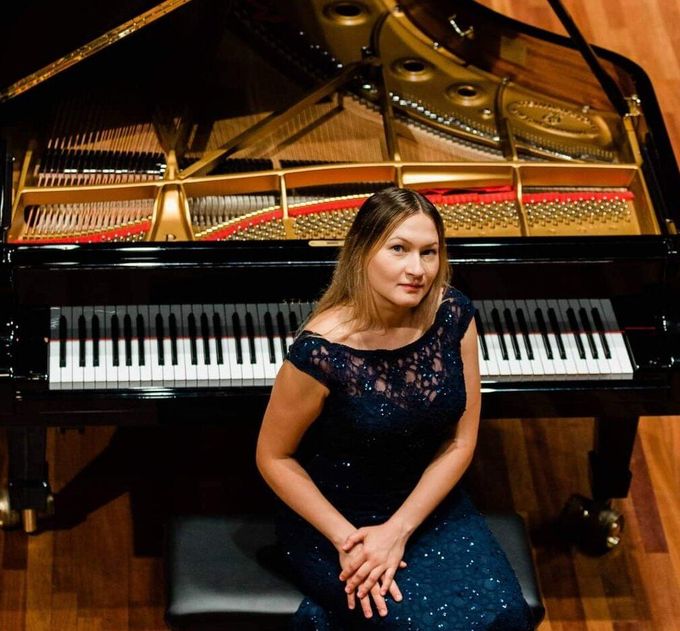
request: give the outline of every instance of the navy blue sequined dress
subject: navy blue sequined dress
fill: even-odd
[[[475,311],[469,299],[456,289],[449,288],[432,325],[417,341],[394,350],[357,350],[304,330],[290,348],[288,360],[331,390],[323,410],[307,432],[296,457],[328,499],[357,527],[384,523],[403,502],[443,442],[450,437],[467,404],[459,343]],[[304,520],[284,507],[278,523],[279,540],[306,597],[294,618],[294,628],[330,631],[368,628],[428,630],[530,630],[530,614],[510,565],[484,522],[463,491],[456,487],[408,540],[404,558],[409,565],[395,576],[404,598],[400,603],[388,599],[388,616],[365,619],[359,606],[350,612],[339,576],[338,553],[329,541]]]

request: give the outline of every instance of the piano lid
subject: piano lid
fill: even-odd
[[[430,193],[443,208],[449,236],[493,236],[661,234],[669,228],[649,197],[637,132],[646,128],[643,112],[621,118],[579,55],[557,37],[519,25],[468,0],[457,2],[455,16],[440,2],[393,2],[389,0],[298,0],[285,4],[236,0],[232,2],[189,2],[1,106],[15,165],[10,241],[24,244],[253,238],[341,239],[359,203],[370,192],[391,183],[414,186]],[[102,8],[96,33],[66,29],[65,38],[77,47],[95,41],[154,5],[129,1]],[[624,67],[608,63],[624,94],[633,94],[634,79]],[[26,32],[31,13],[14,8],[15,33]],[[2,45],[22,49],[17,35],[10,35]],[[67,53],[53,43],[51,60]],[[56,33],[68,13],[53,18]],[[30,59],[48,64],[45,52]],[[15,83],[20,73],[3,71]]]

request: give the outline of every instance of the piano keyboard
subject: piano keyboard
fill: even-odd
[[[161,387],[171,388],[261,386],[272,383],[297,330],[312,311],[313,302],[277,303],[110,306],[106,307],[53,307],[50,314],[49,371],[49,388],[73,390]],[[625,379],[633,377],[632,362],[609,299],[543,300],[476,300],[480,371],[484,382],[522,380]]]

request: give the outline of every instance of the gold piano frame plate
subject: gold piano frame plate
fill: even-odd
[[[210,195],[217,196],[271,193],[277,194],[284,224],[289,218],[289,189],[353,183],[371,184],[392,182],[419,189],[464,190],[506,186],[514,191],[517,217],[514,228],[472,226],[457,229],[447,226],[447,237],[617,235],[661,234],[642,173],[637,165],[552,164],[515,162],[494,164],[484,163],[427,163],[383,162],[378,163],[325,165],[235,174],[180,178],[176,176],[161,180],[120,184],[56,187],[24,187],[18,192],[15,202],[9,240],[20,243],[26,231],[25,209],[32,205],[65,204],[143,200],[154,200],[152,227],[145,240],[192,240],[191,215],[188,200]],[[543,226],[532,222],[530,213],[523,200],[523,193],[532,190],[555,190],[587,190],[601,189],[633,192],[633,199],[627,201],[628,211],[625,216],[610,220],[596,221],[579,222],[578,218],[558,217],[551,225]],[[294,233],[287,233],[287,238],[296,238]]]

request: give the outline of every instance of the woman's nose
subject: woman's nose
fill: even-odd
[[[416,276],[420,276],[424,274],[424,269],[421,258],[419,253],[415,253],[408,257],[407,261],[406,272],[411,275]]]

